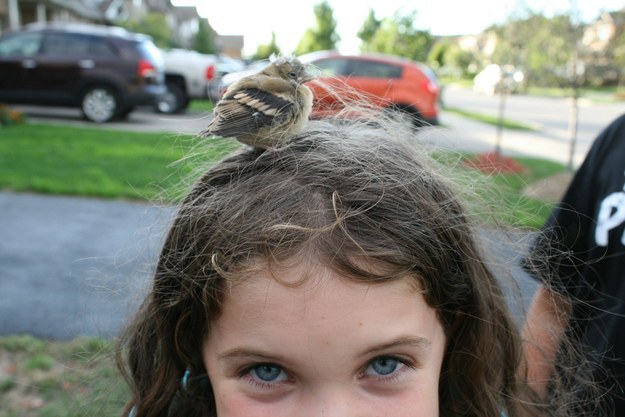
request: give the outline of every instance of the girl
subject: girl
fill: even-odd
[[[392,131],[379,125],[317,123],[280,148],[245,149],[214,166],[197,182],[179,210],[160,255],[152,290],[119,345],[133,394],[124,414],[138,417],[183,416],[255,417],[372,416],[399,417],[538,415],[538,409],[518,378],[522,346],[498,284],[483,262],[464,211],[455,193],[408,143],[392,139]]]

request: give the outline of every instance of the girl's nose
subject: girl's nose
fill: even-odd
[[[307,412],[303,414],[307,417],[377,417],[376,410],[373,410],[367,400],[353,387],[337,384],[333,384],[325,387],[310,398],[308,403],[309,407]],[[379,414],[380,417],[384,414]]]

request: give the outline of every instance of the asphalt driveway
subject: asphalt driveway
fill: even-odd
[[[140,203],[1,192],[0,197],[0,320],[0,335],[27,333],[46,338],[67,339],[80,335],[107,336],[116,334],[131,312],[135,310],[144,292],[166,228],[174,210]]]

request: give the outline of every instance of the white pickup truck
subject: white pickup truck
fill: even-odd
[[[179,113],[185,110],[192,99],[203,99],[208,98],[207,91],[208,84],[216,75],[218,60],[217,56],[213,55],[202,54],[195,51],[182,49],[162,50],[164,60],[165,78],[167,91],[156,104],[156,111],[163,113]]]

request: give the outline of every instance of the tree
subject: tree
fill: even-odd
[[[214,54],[216,51],[213,35],[214,35],[213,31],[205,19],[200,19],[198,23],[198,31],[195,37],[194,46],[194,50],[200,53],[207,54]]]
[[[333,10],[326,0],[314,6],[314,12],[316,20],[316,24],[314,28],[308,28],[304,34],[296,48],[296,54],[302,54],[315,51],[336,49],[336,45],[340,39],[336,31],[337,23],[335,19]]]
[[[266,59],[273,55],[280,55],[281,53],[280,49],[277,44],[275,32],[272,32],[271,40],[269,44],[263,44],[259,45],[256,52],[253,57],[254,60]]]
[[[155,44],[162,48],[168,48],[177,46],[173,39],[173,33],[167,22],[164,14],[153,12],[148,13],[139,20],[131,20],[118,24],[121,26],[129,30],[134,32],[146,34],[152,37]]]
[[[497,46],[493,54],[493,62],[500,64],[510,64],[524,69],[528,84],[544,86],[565,85],[569,83],[568,76],[568,67],[576,47],[575,39],[579,38],[579,29],[574,26],[570,15],[566,14],[555,16],[550,19],[537,12],[530,12],[526,17],[509,19],[503,26],[495,28],[498,37]]]
[[[363,42],[361,49],[364,51],[386,53],[401,56],[418,61],[425,61],[427,57],[433,42],[432,37],[428,31],[419,30],[414,27],[414,23],[416,16],[416,11],[406,15],[401,15],[396,12],[393,18],[386,18],[381,22],[380,26],[372,37],[368,42]]]
[[[452,43],[448,40],[445,39],[434,43],[429,53],[427,58],[427,62],[432,68],[437,69],[446,66],[450,49],[452,47]]]
[[[621,22],[625,22],[625,11],[613,12],[610,14],[617,20],[616,31],[610,40],[608,46],[604,52],[604,59],[608,59],[611,64],[610,67],[615,73],[618,85],[621,87],[625,84],[625,25]]]
[[[478,58],[473,51],[465,50],[461,49],[459,45],[448,40],[444,39],[437,42],[432,46],[428,55],[427,60],[428,65],[438,72],[436,74],[456,77],[469,78],[474,76],[477,65]]]
[[[360,30],[357,34],[357,37],[364,43],[370,42],[381,25],[382,21],[377,19],[373,10],[371,8],[367,17]]]

